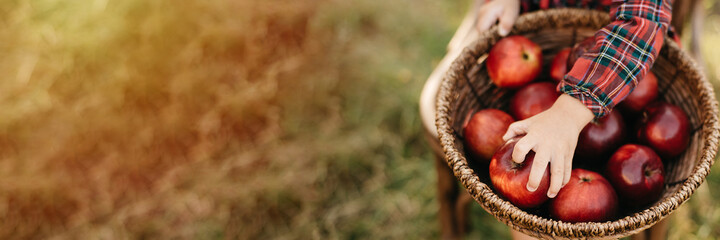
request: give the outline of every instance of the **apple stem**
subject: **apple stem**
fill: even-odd
[[[646,168],[644,172],[644,173],[646,177],[650,177],[653,173],[659,172],[659,170],[655,170],[647,168]]]
[[[521,163],[519,163],[512,161],[512,169],[518,169],[522,167],[524,165]]]

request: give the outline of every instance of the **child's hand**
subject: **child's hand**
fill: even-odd
[[[502,36],[506,36],[510,31],[519,15],[520,9],[520,0],[494,0],[483,5],[479,10],[477,26],[478,31],[483,32],[490,28],[497,21],[499,21],[498,33]]]
[[[503,138],[506,141],[516,136],[523,136],[516,144],[512,155],[513,161],[519,163],[523,162],[526,155],[531,149],[536,153],[529,177],[527,188],[531,192],[536,190],[541,180],[546,167],[550,162],[550,186],[547,194],[549,198],[554,198],[562,187],[569,181],[572,167],[572,158],[577,142],[578,136],[586,124],[590,122],[594,117],[591,111],[578,100],[563,93],[556,101],[551,108],[530,118],[511,124]]]

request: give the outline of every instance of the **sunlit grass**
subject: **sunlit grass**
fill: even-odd
[[[322,238],[430,236],[438,233],[436,227],[432,164],[420,134],[416,100],[424,78],[443,51],[449,34],[459,19],[463,3],[423,1],[378,2],[308,1],[246,1],[224,2],[202,1],[7,1],[0,3],[0,69],[5,73],[0,84],[0,214],[0,236],[24,238],[28,237],[189,238]]]

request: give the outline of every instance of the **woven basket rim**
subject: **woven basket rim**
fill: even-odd
[[[478,39],[468,46],[452,64],[442,80],[436,101],[436,122],[438,137],[445,155],[445,159],[455,175],[474,199],[496,218],[514,229],[536,236],[579,237],[610,237],[625,236],[651,226],[664,218],[688,199],[705,179],[714,161],[720,136],[718,124],[718,104],[712,87],[694,60],[684,52],[673,41],[665,40],[663,47],[674,56],[678,56],[678,64],[697,72],[702,86],[697,97],[701,105],[700,111],[705,118],[701,119],[704,143],[699,154],[700,160],[692,171],[690,175],[674,193],[645,210],[613,221],[601,222],[568,223],[531,214],[520,209],[498,196],[487,184],[483,183],[468,165],[467,160],[460,150],[454,146],[456,138],[450,117],[450,103],[457,97],[452,90],[461,73],[467,72],[472,63],[481,55],[477,46],[481,44],[491,45],[501,37],[497,34],[497,27],[494,27],[480,35]],[[573,20],[580,18],[590,18],[596,21],[609,23],[608,13],[592,10],[566,8],[540,11],[521,15],[518,19],[510,35],[531,33],[537,19],[560,15],[569,18],[565,24],[587,24],[588,21]]]

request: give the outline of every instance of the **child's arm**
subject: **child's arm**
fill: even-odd
[[[522,162],[526,154],[533,149],[536,153],[535,162],[532,166],[527,188],[532,191],[539,185],[544,170],[549,162],[551,169],[551,180],[548,196],[553,198],[568,180],[572,163],[572,157],[579,133],[582,129],[593,117],[598,118],[610,112],[614,106],[625,98],[650,69],[662,46],[665,34],[671,19],[671,2],[667,0],[652,1],[634,0],[627,0],[611,9],[612,22],[595,34],[596,45],[579,59],[558,87],[563,94],[550,109],[531,118],[517,122],[510,126],[505,138],[526,134],[516,145],[512,158],[517,162]]]
[[[644,0],[628,0],[616,7],[611,8],[610,14],[612,18],[612,22],[595,33],[595,46],[579,58],[559,85],[558,90],[578,99],[590,109],[597,119],[607,114],[632,91],[640,79],[642,79],[651,68],[663,44],[665,35],[671,20],[671,1],[667,0],[648,1]]]

